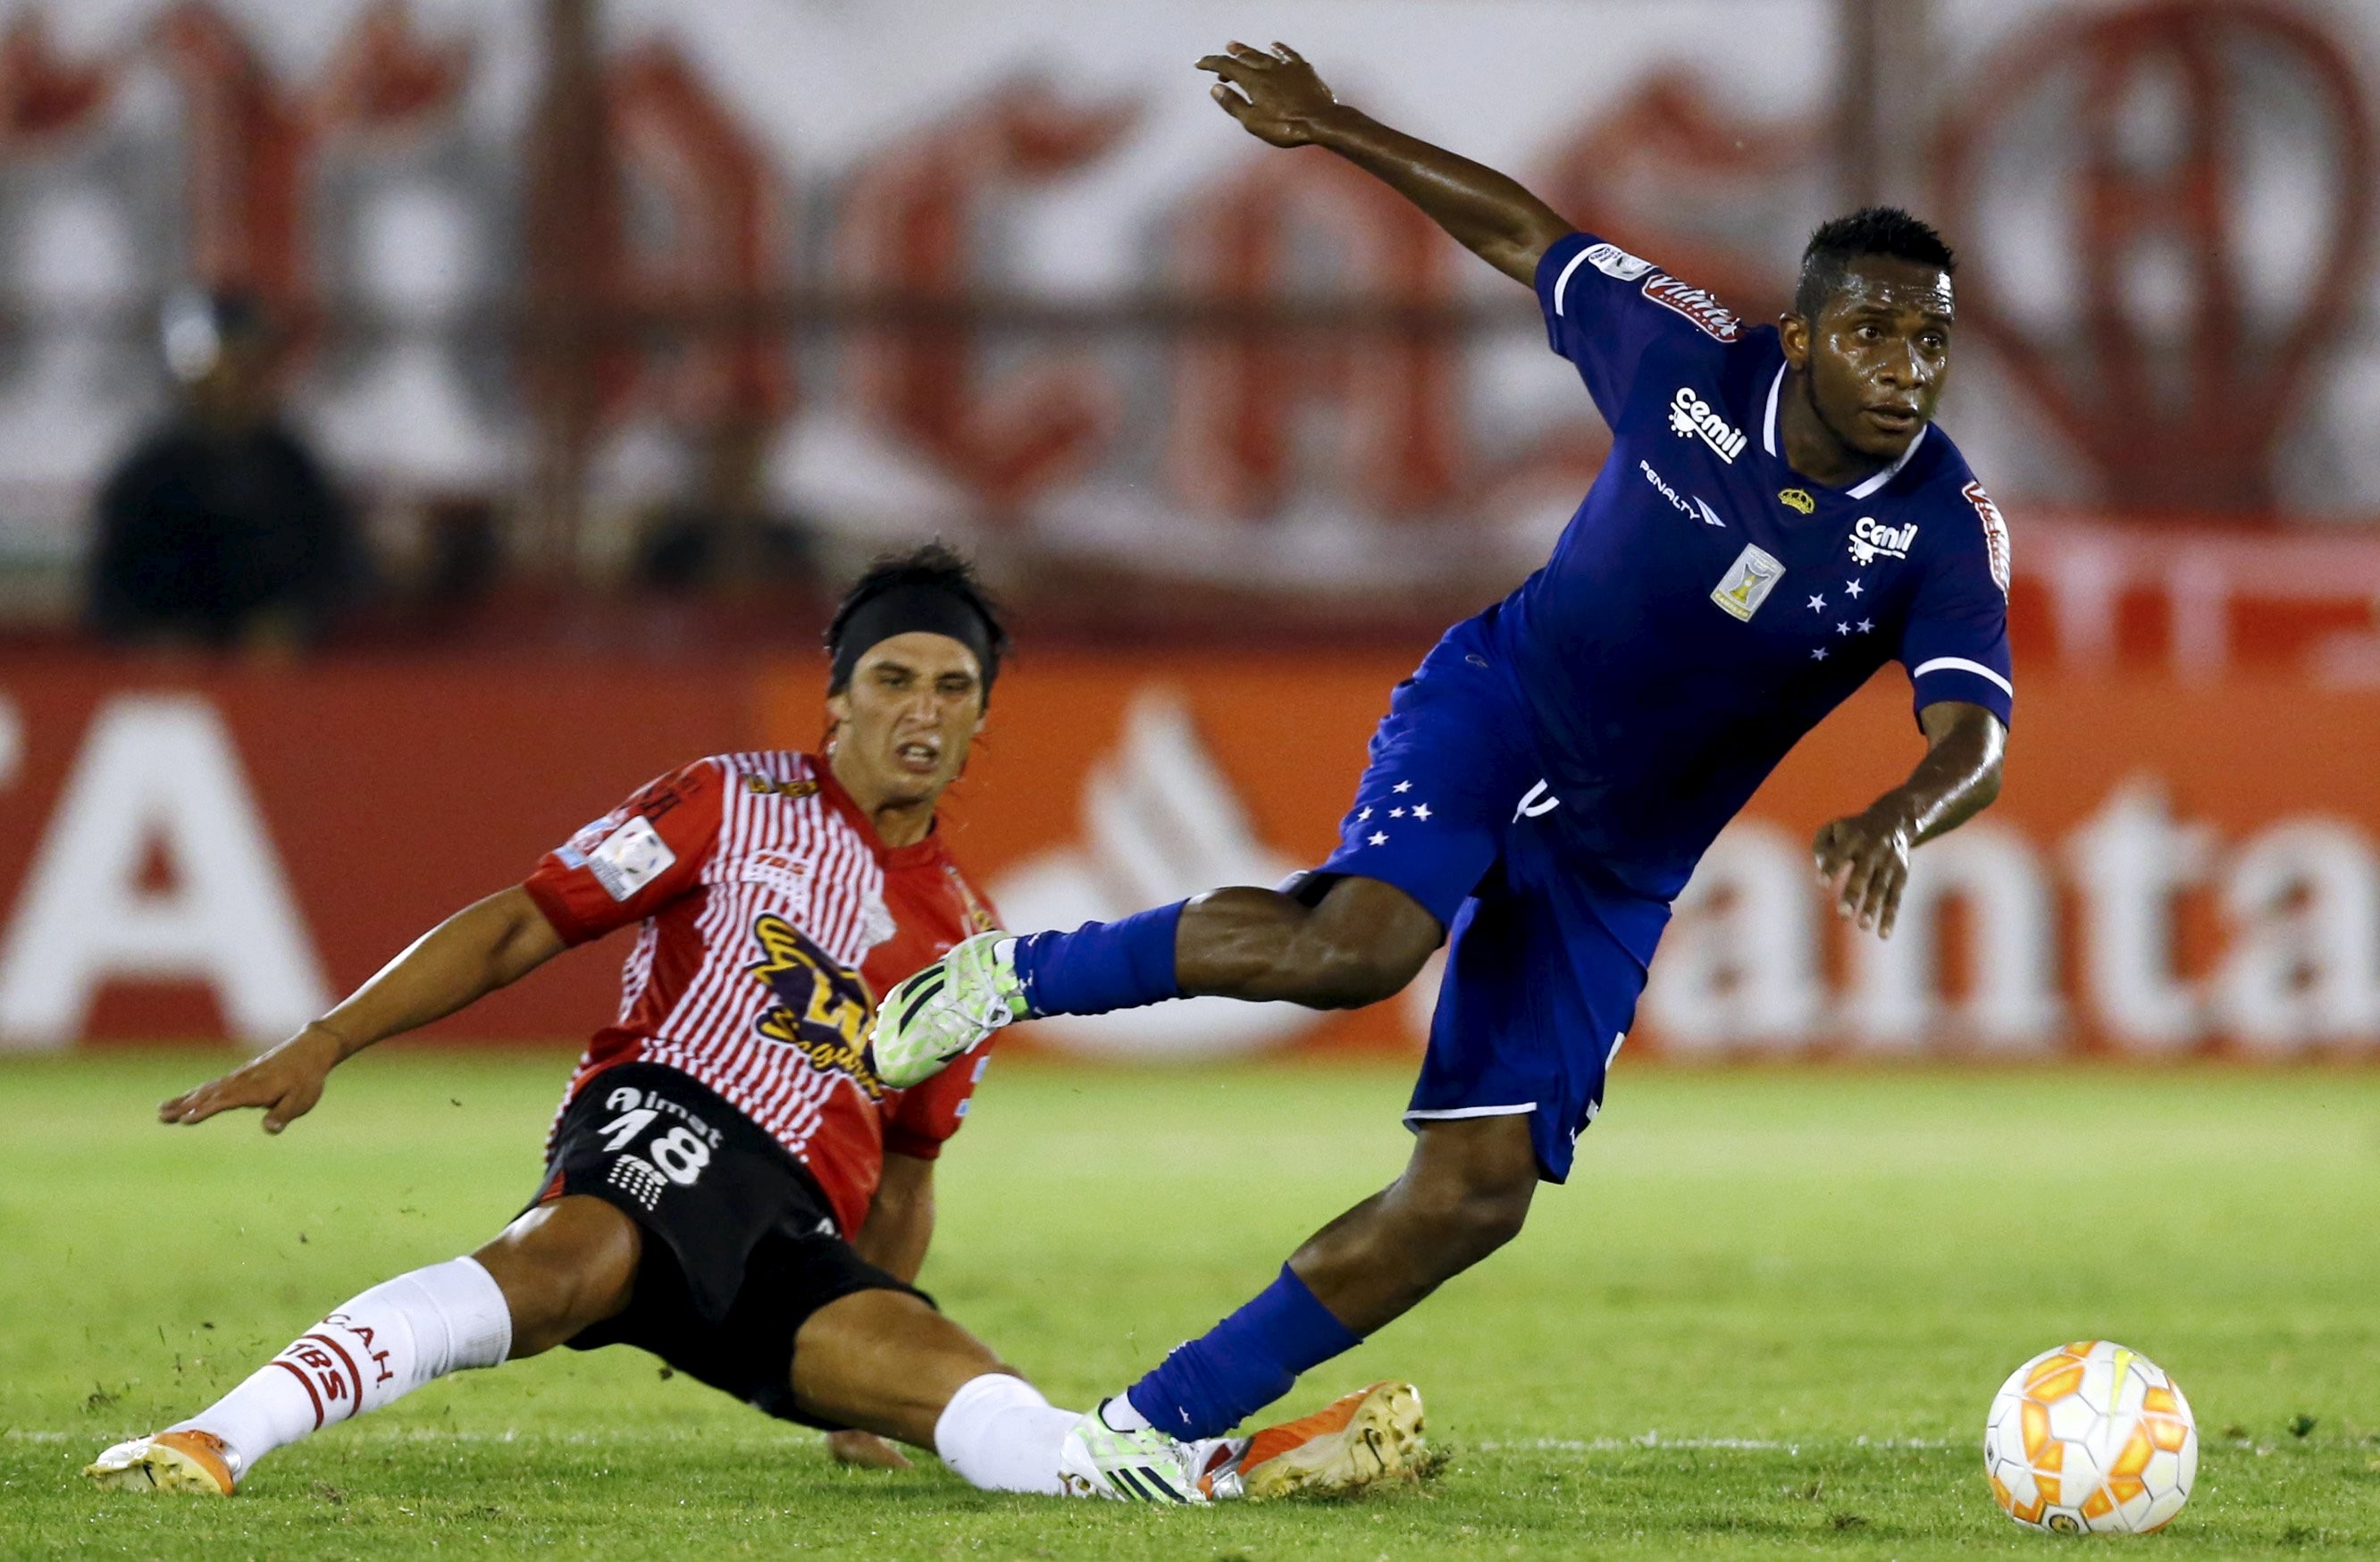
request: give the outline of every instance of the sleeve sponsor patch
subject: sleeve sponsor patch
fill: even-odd
[[[1663,273],[1656,273],[1647,278],[1641,289],[1645,297],[1682,316],[1706,335],[1723,343],[1733,343],[1742,334],[1741,321],[1712,294]]]
[[[1976,512],[1983,525],[1986,543],[1991,577],[2006,596],[2010,585],[2010,547],[2007,526],[2003,515],[1977,481],[1971,481],[1961,490]]]
[[[1612,278],[1624,283],[1635,282],[1654,269],[1653,262],[1635,256],[1616,245],[1602,241],[1585,250],[1585,258],[1597,269]]]
[[[640,815],[628,819],[587,855],[586,865],[613,901],[624,902],[675,862],[675,854],[647,818]]]

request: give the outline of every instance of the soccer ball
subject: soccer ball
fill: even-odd
[[[2084,1341],[2059,1346],[2029,1361],[2008,1378],[1993,1401],[1984,1438],[1986,1473],[1997,1502],[2016,1521],[2035,1529],[2064,1532],[2150,1532],[2168,1523],[2187,1501],[2198,1461],[2193,1414],[2177,1384],[2147,1358],[2110,1341]]]

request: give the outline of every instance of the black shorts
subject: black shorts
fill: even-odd
[[[848,1294],[881,1287],[932,1300],[864,1260],[839,1232],[828,1202],[810,1173],[750,1120],[717,1094],[671,1068],[629,1063],[606,1071],[588,1083],[556,1125],[539,1204],[567,1194],[599,1197],[634,1219],[647,1235],[630,1307],[567,1341],[576,1349],[631,1344],[775,1417],[831,1431],[840,1427],[798,1410],[790,1386],[795,1335],[811,1314]]]

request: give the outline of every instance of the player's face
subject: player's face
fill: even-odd
[[[1800,345],[1814,408],[1826,426],[1849,448],[1881,463],[1897,459],[1935,415],[1949,369],[1954,305],[1950,277],[1937,267],[1892,257],[1865,257],[1851,263],[1844,283],[1812,321],[1789,320],[1784,337],[1790,360]]]
[[[862,655],[844,691],[829,699],[829,710],[835,721],[835,768],[856,793],[866,787],[877,796],[860,799],[871,806],[926,800],[937,796],[962,771],[973,739],[984,721],[982,676],[974,653],[963,643],[944,635],[915,630],[883,640]]]

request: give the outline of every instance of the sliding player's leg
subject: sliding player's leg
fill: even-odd
[[[816,1424],[851,1426],[935,1450],[953,1470],[980,1489],[1188,1504],[1324,1490],[1350,1491],[1410,1472],[1422,1448],[1420,1397],[1408,1384],[1382,1384],[1307,1417],[1242,1438],[1214,1437],[1186,1444],[1146,1427],[1118,1431],[1091,1415],[1056,1407],[962,1327],[914,1293],[876,1287],[847,1295],[809,1315],[796,1334],[791,1383],[800,1418]]]
[[[322,1428],[377,1409],[445,1374],[535,1354],[626,1307],[638,1266],[640,1235],[634,1223],[606,1202],[582,1197],[562,1199],[528,1211],[475,1254],[410,1272],[373,1287],[336,1308],[217,1402],[159,1434],[117,1445],[103,1453],[87,1472],[103,1486],[227,1495],[266,1454]]]
[[[934,1451],[968,1483],[986,1490],[1048,1495],[1115,1495],[1092,1483],[1098,1473],[1080,1449],[1068,1449],[1081,1412],[1056,1407],[965,1329],[909,1291],[871,1287],[844,1296],[808,1316],[795,1336],[791,1385],[800,1418],[814,1424],[856,1428]],[[1151,1436],[1149,1491],[1191,1493],[1201,1453]]]

